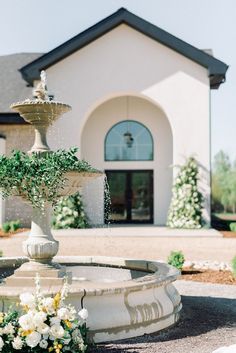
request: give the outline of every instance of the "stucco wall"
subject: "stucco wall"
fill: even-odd
[[[88,118],[99,105],[112,98],[126,95],[139,96],[151,101],[161,107],[168,119],[173,133],[173,164],[181,164],[187,156],[194,155],[204,170],[204,180],[201,184],[206,200],[205,218],[209,220],[209,171],[210,167],[209,148],[209,109],[209,82],[207,70],[201,66],[172,50],[134,30],[126,25],[122,24],[102,37],[57,63],[47,69],[48,81],[48,87],[58,100],[71,104],[73,110],[56,123],[49,137],[53,149],[62,146],[67,148],[72,145],[81,146],[83,129]],[[92,157],[88,149],[84,145],[80,155],[92,160],[94,165],[98,167],[102,164],[101,157],[97,158]],[[96,125],[96,129],[101,129],[100,125]],[[92,125],[90,127],[92,135]],[[93,138],[90,143],[94,143]]]
[[[133,97],[129,97],[129,118],[145,125],[151,131],[154,141],[154,161],[104,161],[104,138],[111,127],[118,122],[127,119],[126,104],[126,97],[119,97],[109,100],[101,105],[91,114],[84,127],[82,135],[81,150],[83,157],[99,169],[104,170],[153,170],[154,178],[153,177],[154,187],[154,224],[165,224],[166,218],[171,196],[172,176],[172,170],[170,167],[172,163],[172,152],[173,148],[172,141],[172,134],[168,120],[165,115],[160,109],[143,98]],[[94,201],[93,191],[86,190],[86,204],[89,205]],[[99,207],[100,219],[103,219],[103,210]]]

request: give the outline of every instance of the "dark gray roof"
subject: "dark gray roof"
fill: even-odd
[[[225,75],[228,68],[226,64],[203,51],[189,44],[154,25],[137,16],[122,7],[116,12],[76,36],[42,56],[31,63],[22,67],[21,71],[22,75],[27,82],[32,85],[34,80],[39,79],[40,71],[49,67],[100,37],[121,24],[124,23],[151,38],[178,52],[188,58],[208,69],[208,74],[210,81],[210,85],[212,89],[217,89],[221,83],[225,82]]]
[[[32,97],[32,89],[23,79],[19,70],[23,66],[31,62],[43,54],[37,53],[18,53],[20,54],[15,54],[0,56],[0,114],[11,111],[9,107],[12,103]]]

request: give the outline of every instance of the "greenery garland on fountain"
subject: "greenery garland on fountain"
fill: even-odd
[[[71,171],[82,172],[97,172],[97,170],[93,169],[86,161],[78,159],[75,155],[78,149],[74,147],[67,150],[59,150],[55,152],[32,153],[30,155],[20,151],[14,151],[10,157],[3,155],[0,156],[0,188],[3,198],[11,196],[21,196],[32,204],[36,208],[44,209],[46,202],[50,202],[54,205],[60,196],[60,192],[65,185],[67,179],[66,177],[66,173]]]
[[[180,167],[180,170],[175,180],[174,185],[172,190],[173,194],[168,214],[167,225],[172,228],[178,228],[197,229],[202,227],[203,220],[202,219],[202,208],[203,196],[199,190],[197,185],[199,172],[198,167],[196,160],[191,156],[184,165]]]

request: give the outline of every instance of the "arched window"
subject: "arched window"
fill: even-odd
[[[130,120],[125,120],[114,125],[108,132],[105,139],[105,161],[138,161],[153,160],[153,141],[152,136],[149,130],[142,124],[136,121]]]

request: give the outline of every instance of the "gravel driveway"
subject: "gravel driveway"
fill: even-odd
[[[185,281],[177,281],[176,286],[182,296],[183,309],[180,321],[176,326],[157,334],[148,335],[138,338],[121,341],[114,344],[99,345],[90,351],[94,353],[168,353],[210,353],[217,348],[221,346],[227,346],[232,344],[236,344],[236,286],[200,283]]]

